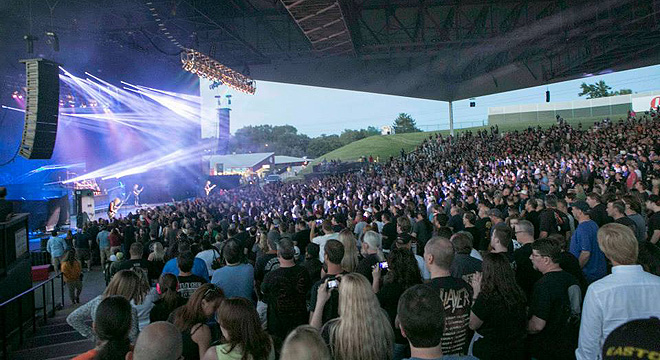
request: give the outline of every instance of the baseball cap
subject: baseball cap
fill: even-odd
[[[660,321],[656,316],[648,319],[639,319],[630,321],[618,327],[609,334],[603,345],[602,352],[602,358],[607,360],[641,358],[651,358],[644,354],[660,353]]]
[[[585,213],[588,213],[590,210],[589,204],[585,202],[587,201],[578,201],[571,203],[570,207],[571,206],[572,208],[576,208],[580,210]]]

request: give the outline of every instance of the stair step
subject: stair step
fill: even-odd
[[[65,323],[51,324],[50,322],[46,325],[38,327],[34,335],[37,336],[49,335],[66,332],[73,330],[73,329],[68,323],[64,322]]]
[[[24,344],[22,349],[26,349],[33,348],[50,345],[65,343],[82,340],[86,339],[79,333],[71,328],[71,331],[52,334],[43,335],[31,337],[25,340]]]
[[[17,351],[10,354],[12,359],[17,360],[48,359],[66,357],[73,357],[79,354],[81,354],[94,348],[94,343],[90,340],[85,339],[71,342],[48,345]]]

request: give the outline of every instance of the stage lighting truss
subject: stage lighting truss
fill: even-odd
[[[230,68],[223,65],[217,61],[198,51],[191,49],[185,49],[181,54],[182,69],[212,81],[222,83],[233,89],[250,94],[254,94],[256,90],[255,81],[252,79]]]

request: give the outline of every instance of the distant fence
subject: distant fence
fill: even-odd
[[[478,121],[463,121],[454,123],[454,129],[461,129],[466,128],[479,127],[488,125],[488,120],[480,120]],[[450,130],[449,123],[444,124],[426,125],[418,125],[417,127],[421,130],[425,132],[432,131],[446,131]]]

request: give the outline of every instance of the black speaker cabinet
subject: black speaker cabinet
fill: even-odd
[[[78,229],[82,229],[84,223],[95,220],[95,202],[94,195],[92,190],[84,189],[79,190],[75,190],[76,210],[76,225]]]
[[[50,159],[55,145],[58,121],[59,97],[59,64],[40,58],[34,59],[20,60],[26,64],[27,94],[25,117],[25,122],[20,151],[20,155],[28,159]]]

